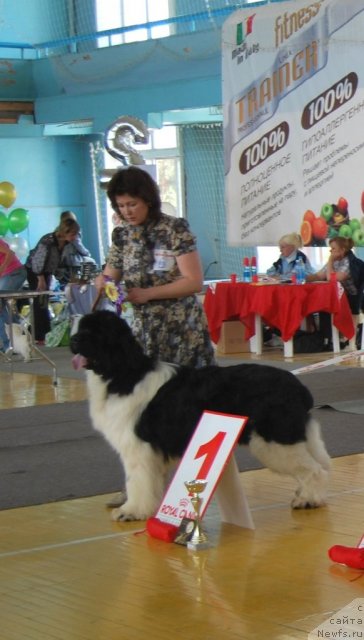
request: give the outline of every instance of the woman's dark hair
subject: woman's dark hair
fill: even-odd
[[[135,166],[131,166],[119,170],[114,174],[109,183],[107,190],[107,194],[113,208],[118,214],[119,212],[116,202],[116,196],[127,194],[131,196],[140,198],[148,204],[149,208],[149,218],[156,220],[161,216],[161,201],[159,187],[150,175],[145,171]]]

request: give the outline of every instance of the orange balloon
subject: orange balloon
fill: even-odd
[[[3,207],[8,208],[15,202],[16,198],[16,191],[14,186],[12,183],[4,181],[5,182],[0,182],[0,203]]]

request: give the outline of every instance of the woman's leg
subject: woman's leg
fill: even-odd
[[[356,339],[357,331],[360,319],[361,295],[357,294],[358,295],[353,295],[347,294],[348,299],[352,315],[355,331],[354,337],[349,341],[349,346],[350,350],[356,350],[357,347],[356,343]]]
[[[329,346],[332,339],[331,317],[329,313],[320,311],[319,314],[319,329],[324,339],[324,343]]]
[[[50,331],[50,319],[48,307],[48,296],[43,296],[34,298],[33,308],[34,326],[34,336],[36,341],[43,342],[46,334]],[[27,277],[30,290],[35,291],[38,285],[38,277],[29,269],[27,269]]]
[[[0,292],[9,292],[9,293],[17,291],[22,287],[26,279],[26,270],[24,266],[15,270],[11,273],[3,276],[0,279]],[[5,352],[9,348],[10,344],[9,338],[7,334],[5,325],[9,323],[9,315],[7,309],[5,300],[0,301],[0,339],[2,343],[1,350]]]

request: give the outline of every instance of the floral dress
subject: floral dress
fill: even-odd
[[[148,221],[143,225],[133,227],[123,222],[113,230],[112,244],[108,258],[108,265],[121,271],[121,278],[127,290],[134,287],[143,288],[163,285],[174,281],[181,275],[175,258],[196,250],[196,243],[186,220],[162,214],[158,221]],[[214,363],[214,352],[209,336],[206,318],[202,306],[194,294],[185,297],[150,301],[146,304],[134,305],[134,314],[132,326],[133,332],[148,355],[157,357],[165,361],[177,364],[198,367]]]

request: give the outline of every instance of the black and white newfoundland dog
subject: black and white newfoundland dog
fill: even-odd
[[[86,368],[90,415],[94,428],[100,431],[120,456],[126,475],[125,502],[111,513],[114,520],[143,520],[155,514],[159,507],[165,491],[166,477],[171,464],[182,456],[204,410],[250,417],[238,444],[249,445],[251,452],[263,465],[276,472],[293,476],[298,484],[292,503],[293,508],[319,507],[325,503],[330,459],[320,435],[320,426],[309,414],[313,404],[311,393],[292,373],[278,368],[257,364],[241,364],[234,366],[209,366],[198,369],[179,367],[152,359],[144,354],[126,322],[110,311],[97,311],[81,318],[77,333],[71,337],[74,366]]]

